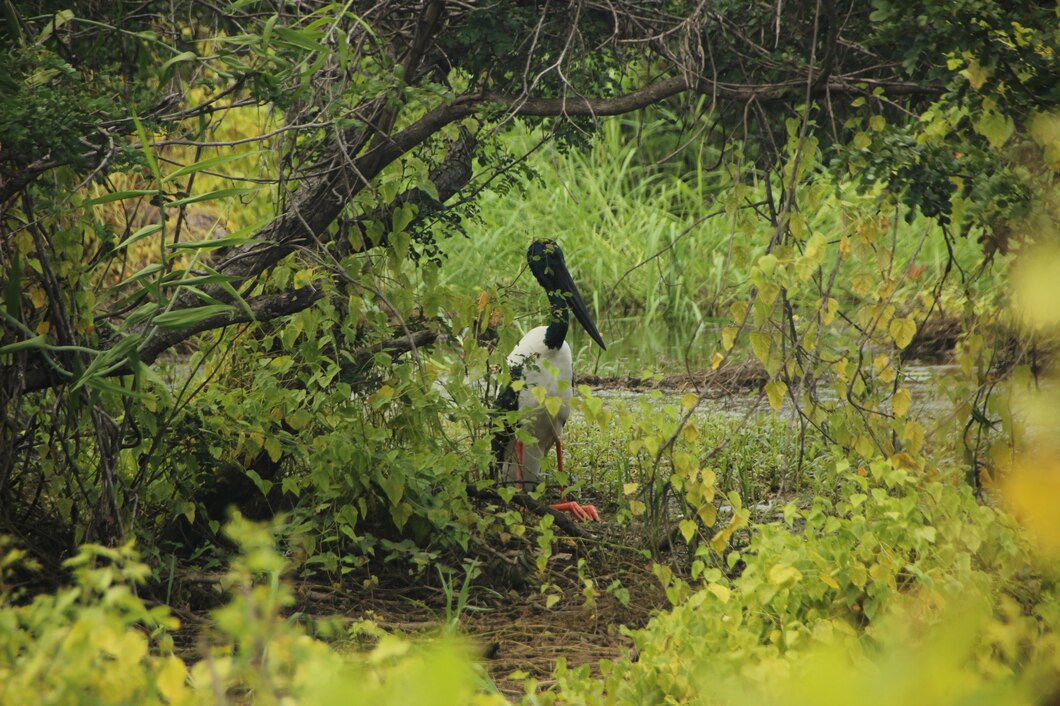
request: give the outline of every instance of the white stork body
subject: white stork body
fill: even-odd
[[[510,368],[523,370],[522,378],[525,384],[518,394],[518,409],[526,412],[520,423],[522,429],[529,431],[534,439],[523,446],[523,480],[532,485],[539,481],[541,461],[551,448],[562,439],[562,432],[570,413],[570,400],[572,396],[573,369],[571,349],[565,341],[558,349],[548,348],[544,342],[547,326],[540,326],[527,333],[508,357],[507,362]],[[513,483],[518,480],[517,469],[516,439],[512,438],[506,447],[501,472],[502,479]],[[559,397],[562,406],[554,418],[535,396],[532,390],[538,387],[544,388],[548,397]]]

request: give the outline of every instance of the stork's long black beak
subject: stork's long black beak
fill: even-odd
[[[575,283],[566,267],[554,267],[556,282],[578,321],[597,345],[606,351],[606,346]]]

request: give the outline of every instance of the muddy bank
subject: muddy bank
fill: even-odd
[[[725,367],[715,371],[708,370],[647,377],[619,376],[579,375],[576,384],[585,384],[597,389],[621,389],[630,391],[659,390],[677,391],[690,390],[708,391],[710,396],[722,397],[737,392],[758,389],[769,380],[768,374],[763,366],[755,360]]]

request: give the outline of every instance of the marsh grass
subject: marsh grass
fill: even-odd
[[[564,151],[549,143],[527,159],[539,177],[524,184],[523,192],[483,193],[478,221],[467,221],[468,238],[452,238],[442,245],[447,258],[440,274],[446,283],[470,291],[477,287],[497,287],[525,331],[543,319],[543,296],[525,270],[526,245],[535,237],[553,237],[563,246],[570,268],[609,346],[607,351],[582,360],[579,369],[600,374],[670,372],[681,366],[703,369],[719,346],[719,326],[731,322],[730,305],[750,297],[750,267],[764,252],[774,230],[763,213],[750,207],[764,196],[763,184],[752,179],[739,184],[725,172],[704,166],[713,156],[705,153],[693,163],[672,164],[658,159],[673,136],[672,125],[660,119],[634,131],[628,121],[607,120],[598,139],[588,149]],[[956,302],[997,289],[999,268],[985,275],[974,270],[982,255],[973,237],[957,237],[948,244],[937,224],[919,217],[894,224],[889,236],[872,245],[879,257],[841,263],[838,282],[848,282],[858,271],[879,278],[881,261],[894,269],[914,263],[900,293],[912,297],[946,279],[938,291],[942,302]],[[803,214],[811,231],[822,233],[833,243],[857,227],[855,211],[865,212],[865,201],[850,207],[851,195],[833,185],[821,183],[806,197]],[[529,151],[543,136],[525,131],[509,137],[508,146],[515,155]],[[589,346],[582,330],[572,327],[572,346],[577,350]]]
[[[690,423],[696,430],[696,443],[692,445],[700,466],[716,473],[716,490],[719,498],[735,490],[758,519],[805,491],[823,492],[829,481],[824,472],[829,456],[825,445],[813,433],[803,436],[795,419],[767,412],[739,409],[722,400],[697,410]],[[573,414],[564,431],[565,477],[556,480],[567,483],[577,498],[600,503],[621,520],[632,520],[628,515],[631,483],[642,489],[664,487],[670,472],[670,458],[665,454],[657,468],[655,454],[647,453],[638,441],[645,439],[644,426],[637,423],[653,419],[661,421],[678,417],[680,398],[655,391],[647,394],[605,398],[605,406],[614,414],[612,423],[598,424],[581,414]],[[544,463],[545,474],[555,474],[555,455],[549,454]]]

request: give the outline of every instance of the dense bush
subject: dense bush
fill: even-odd
[[[752,542],[745,551],[727,553],[725,566],[707,572],[703,586],[678,592],[684,599],[633,636],[639,651],[635,660],[601,665],[603,680],[592,680],[586,669],[557,671],[559,686],[553,697],[561,703],[804,703],[908,703],[907,699],[931,698],[933,703],[1035,703],[1056,688],[1060,674],[1060,613],[1055,572],[1035,569],[1035,555],[1011,517],[977,501],[956,473],[897,468],[882,460],[857,469],[840,464],[837,500],[817,496],[809,508],[786,507],[784,524],[754,525]]]

